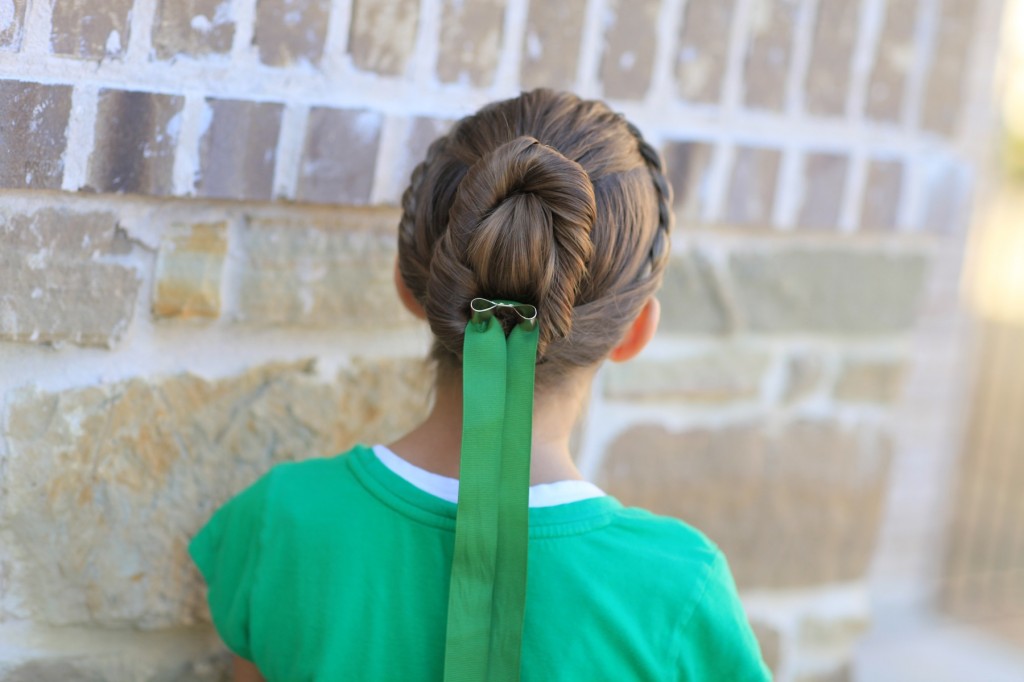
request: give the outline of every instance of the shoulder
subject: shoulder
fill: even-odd
[[[677,518],[660,515],[639,507],[622,507],[616,515],[613,527],[619,532],[631,538],[637,550],[646,555],[650,560],[698,564],[708,571],[722,555],[720,550],[710,538],[698,529]]]

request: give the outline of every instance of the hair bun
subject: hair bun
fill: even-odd
[[[540,327],[539,356],[550,340],[567,336],[572,328],[573,310],[593,249],[590,235],[596,216],[594,189],[587,173],[579,164],[532,137],[521,136],[500,145],[476,160],[459,183],[449,214],[447,231],[439,242],[431,262],[426,305],[431,324],[453,328],[433,329],[439,338],[460,338],[467,320],[469,300],[477,296],[509,299],[538,306]],[[445,311],[438,308],[454,300],[465,301],[465,310]],[[461,347],[448,349],[461,357]]]

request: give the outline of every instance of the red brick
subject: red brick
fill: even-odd
[[[675,61],[675,75],[679,94],[684,100],[709,103],[716,103],[721,99],[722,83],[728,60],[729,40],[736,0],[690,0],[686,3],[685,12],[679,32],[679,41]]]
[[[348,47],[354,64],[361,69],[387,75],[399,75],[404,73],[415,45],[419,14],[419,2],[415,0],[354,0]]]
[[[0,4],[0,51],[10,51],[15,52],[20,49],[22,40],[25,12],[28,0],[8,0]]]
[[[277,144],[283,109],[281,104],[207,98],[206,103],[211,121],[200,142],[200,172],[196,180],[196,192],[201,196],[236,199],[271,199]]]
[[[173,165],[180,124],[181,111],[184,104],[184,97],[136,91],[100,90],[93,151],[89,158],[88,175],[88,187],[101,192],[125,192],[155,195],[168,195],[173,193]]]
[[[659,0],[609,0],[605,9],[606,19],[603,51],[600,72],[604,96],[615,99],[643,99],[650,86],[656,41],[656,27],[660,6]]]
[[[71,86],[53,86],[0,79],[0,187],[11,188],[60,189],[62,182],[64,165],[63,158],[66,142],[66,131],[71,106],[72,90]]]
[[[914,34],[918,11],[918,0],[889,0],[886,6],[886,15],[869,80],[866,104],[866,114],[872,119],[891,122],[901,121],[904,109],[904,92],[912,61],[911,56],[914,50]]]
[[[230,51],[236,26],[231,10],[231,0],[161,0],[156,11],[152,36],[153,47],[158,58],[167,59],[182,54],[197,56],[212,54],[225,54]]]
[[[848,159],[844,155],[824,153],[820,154],[810,154],[805,158],[804,169],[804,191],[803,200],[797,222],[799,226],[811,228],[834,228],[838,226],[848,170]]]
[[[258,0],[256,10],[256,22],[253,40],[258,49],[261,61],[271,66],[286,66],[301,62],[318,65],[322,56],[331,5],[330,0]]]
[[[372,188],[382,120],[380,113],[364,110],[348,110],[316,107],[310,110],[298,182],[297,198],[303,201],[338,204],[368,204]]]
[[[726,204],[723,211],[723,218],[727,223],[766,225],[771,223],[781,153],[777,150],[753,147],[740,147],[736,152],[733,164]]]
[[[817,10],[811,56],[805,86],[805,106],[808,111],[818,115],[841,116],[845,114],[848,88],[850,81],[852,54],[856,42],[859,23],[860,3],[854,0],[821,0]]]
[[[860,224],[862,229],[873,230],[892,230],[896,229],[903,184],[904,166],[903,161],[887,160],[872,160],[869,164],[862,202]]]
[[[711,143],[690,141],[682,142],[674,141],[666,144],[663,150],[668,178],[673,188],[674,208],[679,222],[699,221],[708,199],[707,190],[714,148]]]
[[[784,108],[787,89],[787,79],[790,66],[795,27],[800,5],[799,0],[760,0],[759,11],[751,11],[751,22],[744,62],[744,104],[749,107],[761,109],[780,110]]]
[[[505,2],[498,0],[476,0],[469,2],[462,0],[444,0],[441,30],[441,46],[437,67],[438,78],[444,83],[463,82],[482,87],[490,86],[493,82],[501,50],[504,20]]]
[[[520,81],[523,89],[527,90],[542,86],[558,89],[572,89],[576,81],[577,65],[582,36],[582,26],[586,5],[586,0],[564,0],[560,2],[551,2],[547,0],[531,0],[524,40],[520,72]]]
[[[51,48],[54,53],[83,59],[101,59],[107,56],[123,56],[127,49],[130,30],[130,18],[134,0],[54,0],[51,30]]]
[[[926,81],[921,111],[921,124],[923,128],[952,137],[957,131],[965,99],[964,92],[966,72],[970,62],[969,53],[974,35],[978,8],[978,0],[942,0],[941,10],[929,73]]]

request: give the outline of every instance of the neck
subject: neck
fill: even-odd
[[[570,380],[560,389],[541,392],[535,396],[532,435],[530,485],[567,480],[582,480],[583,478],[572,459],[569,444],[573,426],[583,409],[590,384],[589,380]],[[461,371],[441,372],[436,387],[434,404],[427,418],[417,427],[387,447],[411,463],[434,473],[459,479],[460,452],[463,417]]]

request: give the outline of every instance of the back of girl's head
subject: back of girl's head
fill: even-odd
[[[657,152],[644,141],[634,126],[601,102],[582,100],[571,94],[537,89],[513,99],[497,102],[457,122],[450,132],[433,143],[403,196],[403,213],[399,230],[399,269],[407,287],[423,308],[435,337],[432,353],[442,369],[460,367],[464,333],[474,296],[533,304],[538,308],[539,338],[536,380],[539,386],[551,386],[576,367],[590,366],[607,356],[657,289],[668,259],[671,224],[670,193]],[[510,318],[502,318],[507,327],[515,322]]]

